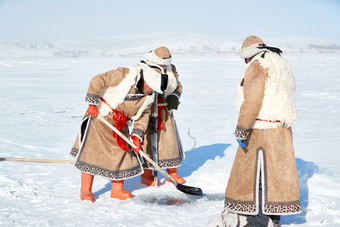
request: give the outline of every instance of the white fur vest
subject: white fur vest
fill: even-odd
[[[257,118],[266,121],[256,121],[252,127],[254,129],[264,129],[275,128],[280,125],[285,125],[290,128],[296,122],[297,116],[294,97],[295,87],[295,81],[292,69],[289,63],[276,53],[266,52],[264,58],[262,58],[260,53],[254,57],[251,62],[247,64],[246,70],[242,74],[235,93],[235,102],[237,110],[239,111],[244,100],[243,90],[243,86],[240,86],[241,82],[244,79],[247,68],[257,59],[262,67],[267,70],[268,74],[265,84],[264,96],[261,109]],[[270,121],[281,121],[279,122],[268,122]]]

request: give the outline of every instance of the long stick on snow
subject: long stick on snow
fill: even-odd
[[[0,158],[0,161],[15,161],[28,162],[32,162],[49,163],[59,163],[74,164],[74,161],[68,160],[58,160],[42,159],[36,159],[20,158]]]
[[[181,184],[179,184],[169,175],[159,166],[145,153],[141,150],[139,150],[139,154],[140,154],[149,162],[159,171],[172,183],[176,186],[177,189],[185,193],[195,195],[202,196],[203,194],[201,188],[194,187],[188,186]],[[99,115],[98,115],[97,119],[101,120],[101,121],[109,127],[122,138],[131,146],[134,148],[137,146],[124,135],[107,121]]]

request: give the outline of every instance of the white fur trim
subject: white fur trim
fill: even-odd
[[[154,51],[150,51],[152,52],[145,53],[145,60],[147,63],[151,63],[161,65],[170,65],[172,60],[172,57],[165,59],[161,58],[156,55]]]
[[[129,72],[121,82],[116,86],[103,89],[100,96],[107,102],[108,102],[113,109],[117,108],[119,104],[123,103],[131,88],[133,86],[136,84],[136,79],[138,76],[140,71],[140,67],[129,67]],[[154,100],[155,95],[153,94],[148,96],[144,102],[141,107],[137,112],[131,119],[135,120],[139,119],[142,114]],[[108,115],[112,111],[110,107],[106,104],[99,100],[98,109],[100,116],[104,117]]]
[[[243,48],[240,50],[240,54],[241,58],[246,59],[246,58],[250,58],[262,52],[263,52],[267,51],[263,49],[259,49],[259,44],[254,44],[248,47]]]
[[[152,90],[153,90],[160,94],[163,94],[163,92],[161,89],[161,74],[152,69],[150,66],[144,63],[139,63],[138,65],[143,71],[143,76],[144,80]]]
[[[256,215],[259,213],[259,203],[260,205],[259,196],[259,182],[261,177],[262,198],[261,205],[262,212],[263,210],[264,212],[265,201],[265,197],[266,191],[264,173],[265,169],[264,168],[264,159],[263,150],[260,149],[258,152],[258,166],[256,176]]]
[[[85,130],[84,134],[82,134],[82,130],[80,126],[79,130],[80,129],[79,135],[78,139],[79,138],[78,142],[79,144],[79,150],[76,157],[76,161],[79,161],[79,156],[81,152],[80,152],[83,148],[84,142],[83,144],[84,141],[85,143],[86,139],[83,139],[83,142],[81,138],[86,138],[89,130],[88,131],[89,127],[89,126],[91,122],[91,120],[89,120],[89,117],[87,117],[82,120],[81,124],[82,126],[84,122],[87,121],[86,124]]]
[[[168,74],[168,84],[167,88],[164,93],[165,98],[166,97],[168,96],[175,91],[178,85],[177,80],[173,72],[172,73],[172,69],[171,65],[167,66],[166,67],[167,73],[165,74]]]
[[[107,102],[108,102],[113,109],[116,109],[120,103],[124,101],[126,95],[127,95],[133,85],[134,86],[136,83],[136,78],[139,72],[137,67],[129,67],[129,72],[121,82],[116,86],[102,89],[100,96]],[[100,116],[104,117],[108,115],[112,111],[109,106],[104,103],[100,100],[99,99],[98,108],[98,109]]]
[[[297,118],[297,114],[294,95],[295,89],[295,79],[290,64],[280,56],[278,54],[270,52],[266,52],[265,58],[263,58],[259,55],[253,58],[251,62],[247,64],[245,71],[242,74],[235,92],[235,102],[237,110],[239,111],[244,100],[243,87],[240,86],[241,81],[244,79],[246,71],[253,61],[258,60],[263,68],[267,69],[268,73],[268,77],[266,81],[262,106],[259,114],[257,118],[270,121],[274,121],[279,120],[279,123],[275,123],[263,121],[256,121],[252,127],[254,129],[265,129],[274,128],[284,124],[288,127],[293,126]]]
[[[145,110],[147,109],[149,105],[153,103],[155,98],[155,93],[151,93],[153,94],[148,96],[147,97],[143,104],[136,114],[137,115],[135,115],[130,119],[135,120],[136,120],[140,118],[140,117],[144,111]]]

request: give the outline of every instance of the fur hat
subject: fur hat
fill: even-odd
[[[255,36],[250,36],[246,38],[240,50],[240,54],[241,58],[247,59],[245,58],[250,58],[260,53],[266,51],[263,49],[259,49],[260,46],[264,45],[264,43],[259,37]]]
[[[171,65],[171,62],[172,58],[170,52],[168,48],[164,46],[156,48],[156,49],[145,54],[145,61],[147,64],[154,65]]]
[[[161,67],[160,67],[149,65],[144,61],[142,61],[138,64],[143,71],[143,76],[144,80],[148,85],[151,89],[160,94],[163,94],[166,89],[167,89],[168,83],[168,76],[167,74],[163,74],[162,71]]]

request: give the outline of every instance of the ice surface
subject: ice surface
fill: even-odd
[[[210,216],[220,213],[223,208],[225,190],[237,146],[232,133],[236,125],[237,115],[234,105],[234,88],[245,65],[236,53],[242,41],[216,38],[198,35],[170,35],[153,34],[136,36],[104,37],[95,39],[37,43],[28,43],[5,40],[0,40],[0,100],[1,104],[0,119],[0,157],[11,157],[72,160],[68,153],[75,139],[86,105],[84,101],[88,84],[92,76],[122,66],[134,65],[142,58],[143,53],[163,44],[170,48],[184,88],[180,106],[175,115],[187,157],[178,171],[190,185],[202,188],[205,197],[197,197],[184,194],[162,178],[160,188],[147,188],[139,183],[140,176],[126,181],[125,189],[132,191],[133,198],[126,201],[110,199],[110,181],[101,177],[95,177],[93,188],[96,203],[81,202],[79,198],[80,172],[71,164],[36,163],[0,161],[0,224],[4,226],[206,226]],[[281,38],[268,43],[281,47],[284,56],[292,65],[296,79],[296,100],[299,118],[293,130],[296,158],[299,177],[303,213],[299,215],[282,217],[282,226],[340,226],[340,198],[339,194],[340,162],[340,63],[339,41],[320,40],[311,38],[291,39]],[[188,134],[188,129],[197,142],[193,149],[194,141]]]

